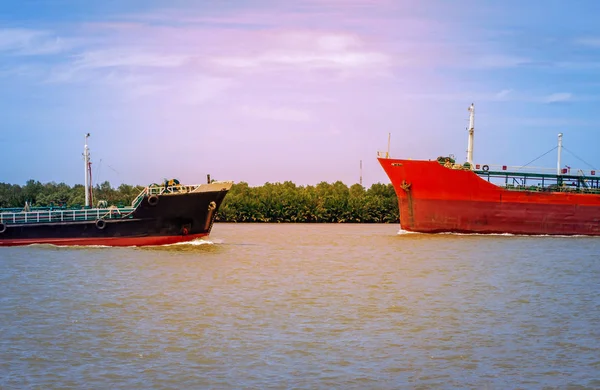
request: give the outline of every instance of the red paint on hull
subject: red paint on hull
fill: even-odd
[[[490,183],[469,170],[457,170],[444,167],[436,161],[402,160],[380,158],[379,161],[393,185],[398,196],[401,228],[408,231],[423,232],[502,233],[538,235],[589,235],[600,236],[600,195],[562,192],[515,191],[502,188]]]
[[[23,239],[18,239],[4,240],[0,241],[0,246],[20,246],[36,244],[49,244],[59,246],[118,246],[122,247],[129,246],[152,246],[165,245],[191,241],[195,239],[208,236],[207,232],[202,234],[169,236],[155,236],[133,237],[108,237],[86,238],[77,238]]]

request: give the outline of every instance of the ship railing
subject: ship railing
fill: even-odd
[[[152,195],[175,194],[194,192],[200,185],[178,185],[167,186],[163,185],[151,185],[144,188],[140,193],[133,201],[131,207],[133,208],[137,208],[144,198],[144,197]]]
[[[199,192],[203,190],[211,190],[215,191],[224,190],[228,190],[234,182],[228,181],[214,181],[208,184],[186,185],[176,184],[168,186],[155,184],[145,187],[133,201],[131,207],[136,209],[145,197],[152,195],[163,195]]]
[[[177,185],[167,186],[151,186],[147,187],[147,195],[161,195],[165,194],[186,193],[193,192],[200,185],[181,185]]]
[[[155,195],[172,194],[188,193],[193,192],[202,185],[174,185],[170,186],[158,185],[150,185],[152,186],[145,187],[136,198],[132,201],[132,207],[137,207],[145,196]]]
[[[0,223],[11,224],[55,223],[64,222],[71,222],[94,221],[100,219],[106,220],[131,218],[131,214],[135,209],[131,207],[120,208],[114,207],[109,208],[62,210],[29,211],[13,212],[0,212]]]
[[[493,164],[482,164],[478,163],[471,166],[472,170],[479,172],[485,172],[489,171],[496,172],[532,173],[536,174],[553,175],[557,174],[557,168],[521,166],[512,166]],[[594,170],[590,170],[574,169],[569,167],[561,168],[561,175],[582,176],[596,176],[600,177],[600,171]]]
[[[137,208],[142,201],[144,197],[148,194],[148,187],[145,187],[140,193],[132,202],[131,207],[135,209],[136,208]]]

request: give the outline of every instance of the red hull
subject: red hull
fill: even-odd
[[[401,228],[408,231],[426,232],[497,233],[540,235],[600,235],[600,195],[593,194],[554,192],[514,191],[499,187],[481,178],[473,171],[449,169],[434,161],[402,160],[379,158],[380,163],[390,179],[398,196]]]
[[[128,246],[151,246],[164,245],[190,241],[200,238],[208,236],[207,232],[202,234],[169,236],[124,237],[108,237],[86,238],[59,238],[41,239],[37,238],[33,239],[16,239],[0,241],[0,246],[17,246],[37,244],[48,244],[60,246],[119,246],[123,247]]]

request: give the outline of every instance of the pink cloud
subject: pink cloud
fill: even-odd
[[[415,126],[432,113],[425,101],[435,101],[440,96],[447,101],[464,100],[463,106],[471,102],[474,93],[455,87],[438,69],[447,64],[462,64],[462,54],[451,39],[439,39],[449,34],[445,24],[421,18],[404,2],[376,3],[363,1],[337,2],[316,1],[277,8],[213,12],[169,10],[82,25],[74,32],[87,43],[47,68],[47,79],[57,83],[85,85],[89,104],[93,105],[100,96],[108,96],[106,105],[121,112],[133,125],[104,129],[105,123],[97,124],[97,131],[108,139],[126,138],[150,155],[160,156],[150,161],[133,161],[131,169],[142,171],[146,176],[135,179],[150,182],[158,175],[166,177],[176,170],[182,179],[192,178],[200,166],[217,164],[223,171],[213,172],[221,178],[250,181],[254,184],[292,178],[300,184],[342,179],[355,176],[348,171],[360,159],[375,158],[375,152],[385,147],[388,131],[395,131],[397,139],[402,139],[402,152],[426,148],[412,137]],[[295,161],[295,167],[283,162],[281,167],[273,167],[272,160],[227,167],[225,149],[240,161],[258,161],[269,152],[281,162]],[[440,136],[425,146],[437,154],[436,146],[445,146],[446,140]],[[332,144],[344,138],[344,146],[336,151],[336,164],[331,164]],[[385,176],[376,165],[371,172],[385,182]],[[208,139],[212,145],[199,156],[198,150]],[[386,7],[402,10],[400,14],[386,14]],[[479,93],[490,99],[498,92]],[[162,151],[174,151],[163,159]],[[441,128],[440,118],[432,128]],[[167,157],[177,155],[176,161]]]
[[[278,121],[307,122],[313,121],[314,120],[313,116],[309,112],[293,108],[285,107],[265,107],[244,105],[240,108],[240,112],[245,115],[257,118]]]
[[[335,69],[342,70],[353,69],[386,68],[392,65],[391,57],[384,52],[369,48],[356,35],[335,33],[324,33],[304,31],[274,33],[255,38],[253,46],[236,55],[217,56],[211,61],[220,66],[235,68],[251,68],[268,70],[275,66],[279,66],[303,69]]]

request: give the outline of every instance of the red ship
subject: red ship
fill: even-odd
[[[401,230],[430,233],[446,232],[490,234],[557,235],[583,235],[600,236],[600,175],[594,170],[573,170],[561,166],[562,134],[558,134],[558,161],[556,169],[536,169],[521,167],[496,166],[473,163],[474,108],[471,104],[467,161],[463,164],[457,164],[452,156],[428,160],[389,159],[389,153],[378,153],[378,159],[393,185],[398,198]]]

